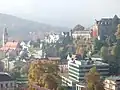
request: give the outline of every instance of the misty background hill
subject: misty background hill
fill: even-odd
[[[40,36],[40,38],[43,38],[45,32],[53,31],[56,32],[65,31],[69,31],[69,29],[65,27],[60,27],[52,26],[47,24],[41,23],[34,21],[24,19],[14,16],[6,14],[4,14],[0,13],[0,36],[2,36],[3,29],[6,27],[8,28],[9,37],[12,38],[17,39],[21,39],[19,40],[24,39],[30,39],[31,36],[30,36],[29,32],[36,32],[37,36]]]

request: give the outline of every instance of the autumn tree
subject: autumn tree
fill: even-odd
[[[114,46],[113,47],[111,53],[111,54],[117,58],[120,58],[120,45],[116,45]]]
[[[117,31],[115,34],[116,36],[117,41],[119,41],[120,39],[120,24],[118,24]]]
[[[82,59],[84,59],[86,55],[86,42],[83,37],[76,37],[78,38],[73,41],[75,42],[73,42],[76,49],[76,54],[81,56]]]
[[[96,67],[92,67],[94,68],[91,68],[89,72],[86,74],[85,78],[87,85],[88,90],[104,90],[102,83],[101,84],[100,74],[97,72]]]
[[[58,70],[59,72],[57,64],[52,62],[44,61],[45,62],[39,61],[34,61],[36,62],[32,62],[30,66],[28,77],[29,82],[29,86],[30,90],[34,90],[33,86],[34,84],[39,86],[42,87],[43,87],[53,90],[53,89],[56,90],[59,84],[60,78],[59,74],[58,76]]]

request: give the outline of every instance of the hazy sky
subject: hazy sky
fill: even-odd
[[[95,19],[99,19],[98,20],[102,17],[113,17],[116,13],[119,17],[120,15],[120,0],[0,0],[0,11],[1,13],[5,13],[15,15],[24,18],[41,22],[53,25],[70,27],[74,27],[75,25],[79,23],[80,24],[87,27],[92,25],[93,24]]]

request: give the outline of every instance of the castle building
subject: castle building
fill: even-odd
[[[117,29],[118,24],[120,24],[120,18],[116,15],[112,18],[102,18],[101,20],[97,21],[96,22],[94,26],[93,24],[92,31],[92,36],[96,38],[97,36],[98,38],[99,36],[100,40],[105,40],[107,37],[112,36],[114,35]]]

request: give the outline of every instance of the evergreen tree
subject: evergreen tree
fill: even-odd
[[[100,51],[100,50],[103,45],[103,43],[99,40],[96,38],[94,41],[93,46],[94,44],[94,51],[96,52]]]
[[[100,51],[100,54],[104,61],[106,62],[108,58],[109,54],[108,48],[109,47],[103,46]]]

